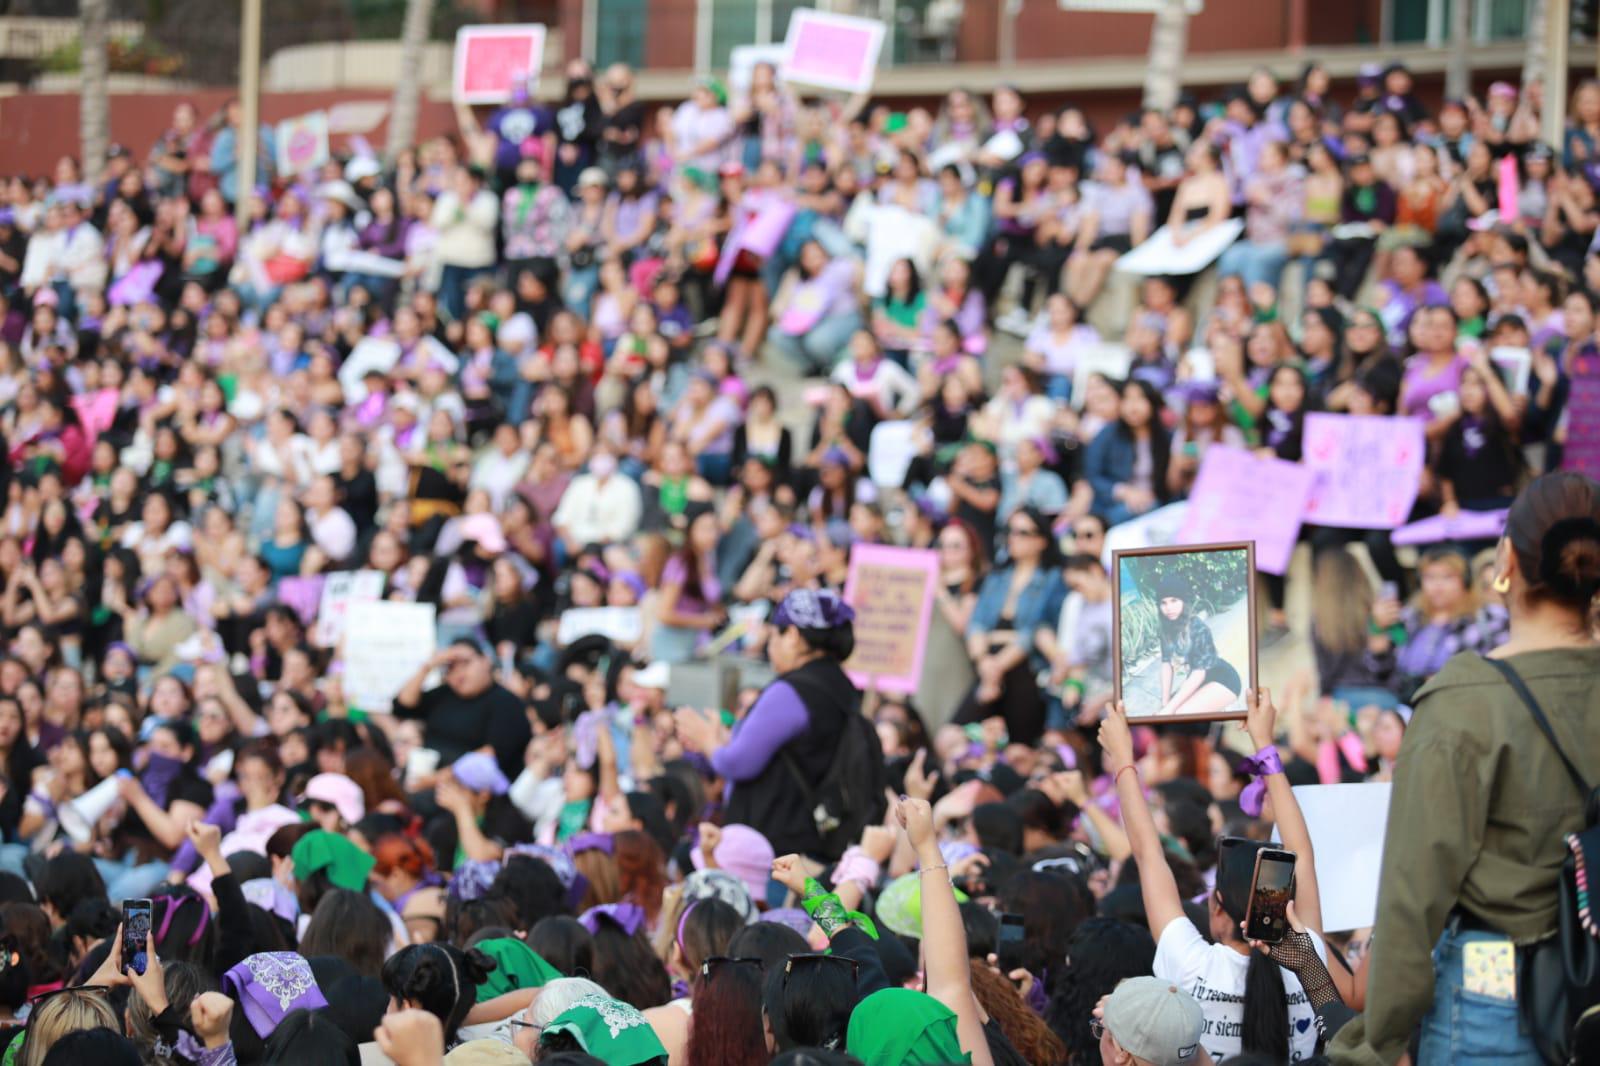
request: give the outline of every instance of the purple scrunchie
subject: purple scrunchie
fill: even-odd
[[[578,920],[592,935],[598,932],[601,917],[609,919],[618,925],[630,936],[635,935],[645,920],[645,913],[640,906],[631,903],[599,904],[580,915]]]
[[[588,850],[599,850],[608,855],[612,855],[614,847],[613,840],[610,835],[590,832],[581,832],[575,834],[564,843],[569,854],[574,856],[580,852]]]
[[[1278,749],[1270,746],[1261,749],[1253,756],[1242,761],[1239,766],[1239,771],[1252,775],[1253,779],[1239,795],[1239,804],[1243,812],[1251,817],[1260,816],[1266,791],[1265,776],[1284,772]]]

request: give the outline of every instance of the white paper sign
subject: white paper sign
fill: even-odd
[[[1114,342],[1101,342],[1080,353],[1074,366],[1072,401],[1074,407],[1081,410],[1086,402],[1086,392],[1090,375],[1098,373],[1114,382],[1126,378],[1132,363],[1132,351],[1125,345]]]
[[[1325,932],[1332,933],[1368,928],[1374,924],[1392,785],[1386,781],[1352,784],[1300,786],[1293,789],[1309,830],[1316,858],[1316,874]],[[1274,827],[1273,841],[1281,840]]]
[[[592,635],[603,635],[617,644],[632,645],[642,637],[642,619],[639,607],[603,607],[599,608],[572,608],[562,613],[558,626],[557,641],[560,646],[567,646],[584,637]]]
[[[376,570],[329,572],[322,587],[315,630],[315,640],[321,647],[336,647],[344,634],[349,607],[354,603],[376,601],[382,598],[385,574]]]
[[[330,157],[330,127],[328,113],[324,111],[316,111],[279,122],[274,134],[276,172],[281,176],[298,176],[323,165]]]
[[[1168,226],[1162,226],[1144,242],[1119,258],[1115,265],[1118,271],[1145,276],[1168,275],[1182,276],[1198,273],[1218,258],[1243,233],[1244,223],[1242,219],[1228,219],[1178,244],[1174,242],[1172,232]]]
[[[413,674],[434,654],[436,648],[435,605],[390,601],[352,603],[347,611],[344,659],[343,689],[348,706],[370,712],[387,712],[391,710],[394,697]]]
[[[898,489],[903,485],[908,469],[916,455],[924,430],[919,423],[907,420],[883,421],[873,428],[870,438],[867,462],[868,471],[872,480],[880,489]]]
[[[786,52],[786,46],[781,43],[764,45],[737,45],[731,50],[728,73],[729,88],[736,94],[747,93],[752,83],[754,68],[763,62],[770,63],[776,70],[779,83],[784,79],[782,65]]]

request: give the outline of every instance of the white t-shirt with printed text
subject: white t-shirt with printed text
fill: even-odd
[[[1240,1036],[1242,1026],[1244,990],[1250,957],[1227,946],[1208,943],[1188,918],[1176,918],[1168,924],[1159,937],[1153,968],[1154,976],[1172,982],[1198,1000],[1206,1021],[1199,1041],[1218,1065],[1242,1052]],[[1286,969],[1282,973],[1289,1012],[1291,1061],[1298,1062],[1315,1056],[1317,1036],[1315,1013],[1298,979]],[[1326,961],[1326,947],[1319,935],[1310,933],[1318,955]]]

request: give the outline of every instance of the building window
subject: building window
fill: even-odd
[[[1472,4],[1473,39],[1477,44],[1519,39],[1525,36],[1528,14],[1528,0],[1389,0],[1389,42],[1395,44],[1427,44],[1438,47],[1447,44],[1453,4],[1459,2]]]
[[[735,47],[754,44],[780,44],[784,41],[792,12],[800,7],[814,6],[810,0],[701,0],[698,6],[701,17],[710,19],[709,54],[700,67],[721,70],[728,68],[732,51]]]
[[[587,0],[593,6],[594,32],[594,64],[600,68],[616,62],[628,63],[636,69],[643,69],[645,62],[645,40],[647,29],[647,0]]]

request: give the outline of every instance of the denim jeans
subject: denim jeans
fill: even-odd
[[[1225,250],[1218,264],[1218,271],[1221,276],[1238,274],[1248,287],[1258,282],[1264,282],[1276,288],[1288,258],[1287,246],[1284,242],[1268,243],[1257,243],[1241,239]]]
[[[847,357],[850,338],[863,327],[860,314],[852,311],[824,318],[804,335],[795,335],[785,332],[775,325],[769,329],[766,340],[788,360],[808,376],[827,376],[838,362]]]
[[[149,898],[165,882],[170,872],[170,867],[166,862],[158,861],[141,864],[132,862],[94,858],[94,863],[107,887],[107,898],[113,906],[119,906],[123,900]]]
[[[1491,932],[1462,930],[1453,932],[1447,929],[1434,950],[1436,978],[1433,1006],[1424,1018],[1417,1066],[1452,1066],[1456,1064],[1503,1064],[1507,1066],[1539,1066],[1543,1061],[1529,1036],[1523,1031],[1516,1002],[1464,990],[1463,961],[1465,944],[1505,939]]]

